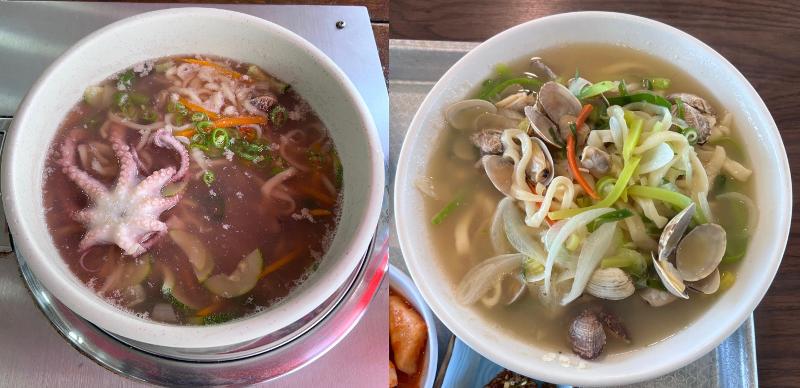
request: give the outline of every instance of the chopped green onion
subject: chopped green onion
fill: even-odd
[[[681,120],[685,119],[685,113],[684,109],[683,102],[681,99],[677,98],[675,100],[675,104],[677,108],[677,115]]]
[[[116,85],[118,90],[130,90],[132,86],[135,75],[132,69],[125,72],[119,75]]]
[[[543,273],[545,269],[543,265],[537,261],[527,256],[523,262],[523,270],[522,274],[526,281],[528,279],[535,278]]]
[[[632,216],[633,214],[629,209],[624,208],[602,215],[595,219],[587,225],[588,232],[594,232],[597,228],[603,224],[614,221],[618,221]]]
[[[520,77],[522,78],[514,78],[503,81],[496,84],[489,89],[479,94],[477,98],[489,101],[493,99],[507,88],[515,84],[518,84],[524,88],[531,91],[537,89],[543,85],[541,81],[537,79]]]
[[[447,217],[460,206],[462,205],[463,195],[457,195],[453,200],[446,204],[444,208],[436,214],[434,216],[431,221],[433,225],[438,225],[442,223],[446,217]]]
[[[604,199],[592,206],[581,208],[564,209],[548,213],[548,217],[552,220],[559,220],[571,217],[589,210],[609,207],[617,201],[626,189],[629,182],[638,166],[641,159],[637,156],[633,156],[625,165],[621,172],[613,189]]]
[[[692,199],[682,194],[665,189],[656,187],[633,185],[635,186],[628,187],[628,194],[633,196],[647,198],[662,201],[677,207],[682,210],[691,204]],[[701,210],[695,212],[693,218],[699,224],[703,224],[707,222],[705,216]]]
[[[606,195],[612,190],[616,180],[615,178],[608,176],[604,176],[597,181],[595,185],[597,192],[601,195]]]
[[[653,89],[652,81],[649,79],[643,79],[642,81],[642,85],[644,89],[650,90],[654,90]]]
[[[195,123],[195,127],[201,132],[208,132],[212,127],[213,129],[213,122],[209,121],[205,120],[207,121],[200,121]]]
[[[206,113],[200,112],[196,112],[191,115],[191,121],[193,122],[197,122],[208,121],[209,119]]]
[[[189,112],[188,108],[179,102],[172,102],[167,105],[167,111],[171,113],[176,113],[182,116],[187,116]]]
[[[129,94],[124,92],[117,92],[113,94],[113,101],[114,105],[120,108],[121,108],[129,102]]]
[[[270,120],[272,124],[276,127],[281,127],[285,122],[287,118],[287,113],[285,108],[281,105],[277,105],[270,111]]]
[[[617,88],[617,83],[613,81],[602,81],[593,84],[582,89],[577,97],[582,100],[602,94]]]
[[[667,108],[671,108],[672,104],[667,100],[665,98],[658,95],[646,92],[642,92],[634,94],[626,95],[608,98],[609,103],[612,105],[616,105],[623,106],[635,102],[645,102],[653,104],[662,106]]]
[[[666,78],[654,78],[648,80],[652,89],[659,90],[665,90],[669,88],[671,84],[671,83],[670,79]]]
[[[632,249],[621,248],[613,255],[602,259],[601,264],[601,268],[620,268],[625,270],[628,272],[637,276],[643,276],[647,270],[648,262],[644,255],[637,251]]]
[[[120,109],[120,111],[128,120],[135,121],[138,119],[140,111],[137,107],[131,104],[124,104]]]
[[[735,281],[736,280],[736,276],[730,271],[722,271],[720,274],[720,281],[719,290],[725,290],[731,287]]]
[[[234,315],[227,313],[213,313],[203,317],[203,325],[211,325],[223,323],[235,319]]]
[[[159,116],[157,112],[153,110],[145,110],[142,114],[142,118],[145,122],[152,123],[158,120]]]
[[[216,128],[213,132],[211,137],[213,145],[218,148],[223,148],[227,145],[229,138],[229,134],[225,128]]]
[[[133,104],[140,105],[142,105],[146,104],[150,102],[150,98],[146,95],[139,93],[135,92],[131,92],[130,94],[129,92],[130,100]]]
[[[644,123],[644,120],[628,110],[624,112],[624,117],[629,129],[628,134],[623,145],[623,160],[629,160],[633,152],[639,141]]]
[[[574,251],[577,250],[582,240],[580,237],[573,233],[568,237],[566,242],[565,244],[565,248],[570,251]]]
[[[210,170],[207,170],[203,173],[202,178],[203,182],[208,186],[212,186],[211,185],[215,180],[215,176],[214,172]]]
[[[695,128],[691,127],[685,127],[687,128],[683,129],[682,134],[686,137],[689,144],[693,146],[697,144],[698,136],[697,130]]]
[[[623,79],[619,82],[618,87],[618,91],[620,96],[627,96],[628,94],[627,89],[627,85],[624,79]]]
[[[574,122],[570,122],[569,124],[569,128],[573,136],[577,137],[577,130],[576,125]]]

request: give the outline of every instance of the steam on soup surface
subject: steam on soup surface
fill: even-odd
[[[219,57],[168,57],[138,64],[95,86],[88,86],[83,99],[66,117],[52,143],[46,167],[44,198],[47,220],[54,243],[74,274],[99,294],[120,307],[152,320],[181,324],[215,324],[266,309],[288,295],[313,272],[332,239],[337,223],[342,183],[341,165],[327,130],[308,105],[291,87],[256,66]]]
[[[606,46],[569,46],[537,53],[537,57],[496,66],[496,74],[465,100],[454,103],[443,113],[449,125],[434,155],[426,175],[416,183],[426,197],[439,259],[451,277],[459,302],[520,339],[558,351],[570,349],[582,358],[593,359],[603,354],[623,352],[660,341],[686,326],[735,280],[736,263],[743,257],[757,214],[748,196],[750,171],[729,114],[689,76],[670,65],[630,49]]]

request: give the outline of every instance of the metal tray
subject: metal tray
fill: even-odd
[[[391,115],[390,140],[390,158],[389,175],[394,176],[399,152],[409,124],[425,96],[442,75],[461,57],[477,45],[476,43],[402,40],[390,40],[390,75],[389,90]],[[758,387],[753,319],[752,315],[744,324],[717,348],[688,366],[653,380],[629,386],[639,387]],[[445,357],[450,351],[452,333],[438,321],[438,329],[440,356],[439,375],[443,375],[448,367]],[[395,231],[390,239],[390,263],[407,272],[407,268],[401,254]]]
[[[387,240],[390,226],[385,195],[382,216],[369,250],[347,284],[331,298],[328,310],[318,324],[298,327],[290,340],[262,354],[228,362],[198,363],[160,357],[132,348],[78,317],[62,305],[40,285],[27,269],[24,259],[11,254],[0,254],[0,306],[15,313],[0,315],[0,366],[1,386],[51,386],[55,381],[64,386],[120,386],[133,384],[104,371],[64,345],[68,344],[102,366],[134,380],[166,385],[244,385],[274,379],[277,386],[312,386],[324,381],[335,381],[342,386],[385,381],[385,367],[373,367],[375,355],[388,351],[385,310],[388,296],[387,284],[383,281],[387,266]],[[134,14],[174,6],[167,4],[28,2],[0,2],[0,118],[0,136],[4,135],[20,101],[31,84],[52,60],[81,37],[111,22]],[[280,24],[304,37],[331,57],[351,79],[365,100],[374,118],[385,153],[388,158],[388,102],[386,89],[368,14],[364,7],[241,5],[202,5],[248,13]],[[4,219],[0,217],[0,252],[10,252],[13,248]],[[357,367],[363,372],[354,376],[346,370],[349,365]],[[337,21],[345,22],[345,28],[336,28]],[[52,325],[65,341],[49,329]],[[341,342],[329,356],[322,356]],[[292,373],[313,362],[307,369]]]

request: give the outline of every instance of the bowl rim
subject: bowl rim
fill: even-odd
[[[657,377],[675,370],[692,362],[709,352],[738,328],[751,313],[763,298],[776,274],[785,250],[791,223],[791,216],[782,215],[780,226],[782,233],[774,239],[768,253],[775,253],[773,260],[764,268],[766,275],[764,281],[750,299],[743,301],[733,314],[717,332],[717,336],[700,339],[694,352],[680,355],[663,362],[644,365],[640,368],[623,373],[588,376],[583,374],[576,374],[572,369],[542,364],[537,360],[515,360],[499,355],[497,347],[470,333],[461,316],[454,314],[448,303],[439,300],[426,281],[436,280],[417,267],[417,260],[424,260],[423,254],[416,251],[416,245],[410,235],[415,226],[407,224],[402,216],[395,219],[399,243],[411,275],[429,306],[446,326],[465,343],[482,355],[503,366],[519,373],[543,380],[574,385],[618,385],[638,382]],[[457,74],[484,50],[502,40],[504,36],[514,34],[529,28],[533,25],[554,22],[588,23],[605,19],[631,24],[645,24],[663,34],[679,37],[721,63],[742,87],[743,93],[756,102],[751,111],[766,123],[764,130],[769,136],[773,136],[781,147],[775,150],[778,161],[774,180],[788,189],[777,206],[790,215],[792,207],[791,178],[787,155],[777,127],[764,102],[740,71],[719,53],[695,37],[672,26],[647,18],[623,13],[596,11],[582,11],[550,15],[525,22],[503,31],[481,43],[461,58],[441,76],[420,105],[409,127],[399,156],[395,178],[394,199],[395,215],[410,214],[413,210],[402,192],[407,189],[398,183],[413,181],[409,176],[414,157],[411,143],[422,130],[430,113],[426,107],[432,105],[435,98],[444,93]],[[661,342],[670,341],[671,336]]]
[[[41,283],[64,304],[84,318],[104,329],[138,342],[164,347],[201,350],[225,349],[254,340],[293,322],[309,313],[340,287],[356,268],[370,243],[381,213],[385,175],[382,151],[373,117],[362,97],[352,82],[336,63],[318,48],[297,34],[277,24],[258,17],[234,11],[204,7],[166,8],[138,14],[109,24],[87,35],[69,48],[50,64],[29,90],[18,108],[6,141],[3,156],[3,167],[2,180],[3,204],[10,230],[15,237],[16,254],[24,258]],[[368,145],[368,160],[371,177],[367,198],[363,205],[367,209],[356,219],[357,225],[353,234],[343,245],[343,255],[324,277],[324,284],[305,291],[304,301],[313,302],[291,311],[284,311],[278,319],[269,311],[218,325],[200,326],[184,326],[167,324],[141,319],[106,302],[98,303],[85,299],[89,291],[80,289],[50,264],[52,259],[44,258],[42,238],[32,235],[26,220],[14,197],[15,193],[13,179],[20,179],[22,173],[15,171],[14,160],[26,157],[21,150],[9,145],[17,144],[29,117],[35,110],[34,102],[41,97],[41,89],[57,72],[64,62],[70,61],[80,49],[93,43],[99,37],[154,19],[174,20],[188,17],[233,20],[261,30],[277,39],[285,40],[314,59],[344,92],[356,111]],[[159,334],[156,342],[152,340],[154,332]],[[264,324],[269,318],[271,325]]]
[[[438,339],[436,325],[436,318],[415,285],[414,281],[405,273],[394,265],[390,264],[388,272],[389,288],[400,294],[405,300],[412,304],[415,309],[419,312],[426,324],[428,336],[427,340],[426,365],[426,369],[424,372],[424,379],[421,379],[421,388],[429,388],[433,386],[438,370]]]

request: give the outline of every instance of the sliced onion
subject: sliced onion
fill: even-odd
[[[618,222],[612,222],[601,225],[596,231],[589,235],[583,245],[578,261],[574,280],[570,291],[561,301],[561,305],[565,305],[573,301],[581,295],[588,282],[601,259],[605,256],[612,244],[614,233]]]
[[[503,210],[502,212],[503,200],[498,205],[495,210],[490,229],[490,237],[492,245],[496,254],[510,253],[513,249],[513,248],[508,241],[503,222]]]
[[[502,275],[510,272],[519,270],[525,257],[525,254],[504,254],[487,259],[471,269],[461,280],[456,291],[456,296],[459,303],[467,305],[471,304],[479,300],[494,284]]]
[[[671,147],[665,142],[654,148],[649,150],[642,155],[642,159],[637,171],[638,174],[645,174],[659,169],[671,162],[675,155]]]
[[[529,235],[526,231],[531,230],[523,221],[523,217],[520,211],[515,205],[513,200],[507,197],[501,201],[500,207],[502,208],[503,216],[503,223],[508,241],[517,251],[531,258],[544,265],[546,254],[542,246]]]
[[[552,271],[555,260],[563,248],[563,244],[570,235],[596,218],[615,210],[612,208],[600,208],[587,211],[570,218],[568,222],[564,225],[550,246],[547,247],[548,254],[545,266],[545,293],[550,292]]]
[[[159,303],[154,306],[152,312],[151,316],[153,320],[163,322],[177,322],[177,318],[173,308],[170,304],[164,303]]]

